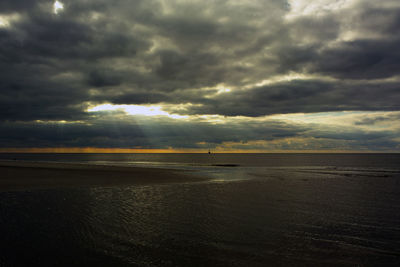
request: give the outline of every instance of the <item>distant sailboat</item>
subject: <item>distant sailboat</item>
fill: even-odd
[[[210,148],[208,151],[208,154],[211,154]]]

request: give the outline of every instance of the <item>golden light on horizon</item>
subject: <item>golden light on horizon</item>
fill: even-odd
[[[196,148],[197,149],[187,148],[177,148],[155,149],[131,148],[109,148],[87,147],[47,147],[45,148],[0,148],[0,153],[44,153],[61,153],[59,154],[67,153],[76,154],[95,153],[101,153],[105,154],[110,153],[120,154],[137,153],[186,153],[198,153],[202,154],[208,152],[208,149]],[[386,153],[389,151],[383,152],[368,150],[342,150],[338,149],[334,150],[288,150],[276,149],[272,150],[258,149],[239,149],[218,147],[210,150],[213,154],[226,153],[297,153],[373,153]]]

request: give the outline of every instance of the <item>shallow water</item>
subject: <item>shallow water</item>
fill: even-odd
[[[254,167],[287,167],[324,166],[355,167],[396,168],[400,168],[400,154],[307,154],[267,154],[231,154],[227,153],[213,154],[178,154],[158,154],[156,153],[144,154],[74,154],[32,153],[26,154],[4,153],[0,153],[0,159],[7,159],[39,161],[76,162],[95,164],[134,165],[163,166],[210,166],[218,164],[236,164],[243,167],[247,166]]]
[[[399,157],[391,155],[392,161],[376,156],[375,165],[365,163],[367,159],[345,156],[340,164],[340,156],[324,165],[318,163],[328,161],[316,155],[314,163],[310,158],[294,161],[307,163],[275,166],[250,165],[235,167],[216,167],[209,164],[188,166],[213,179],[207,182],[121,187],[100,187],[9,192],[0,192],[0,266],[63,266],[92,264],[100,266],[304,266],[398,266],[400,262],[400,171],[397,164]],[[218,161],[227,163],[236,162],[231,159]],[[235,158],[239,163],[251,160]],[[189,165],[175,163],[183,169]]]

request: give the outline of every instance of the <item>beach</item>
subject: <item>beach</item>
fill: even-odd
[[[157,168],[135,167],[128,167],[86,164],[72,163],[46,162],[12,161],[4,160],[0,162],[0,191],[40,189],[54,188],[92,186],[110,186],[133,185],[141,185],[183,182],[191,182],[205,180],[205,177],[200,178],[187,171]]]
[[[0,214],[0,266],[242,266],[400,266],[400,174],[398,154],[295,154],[291,155],[267,154],[215,154],[210,156],[206,154],[84,154],[0,154]]]

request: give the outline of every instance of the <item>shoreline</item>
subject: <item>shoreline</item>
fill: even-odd
[[[185,170],[170,169],[141,167],[130,167],[73,163],[45,162],[22,161],[6,160],[0,160],[0,192],[11,191],[18,191],[38,189],[43,189],[73,187],[108,186],[135,185],[144,185],[174,183],[197,182],[208,180],[207,178],[197,176],[189,171]]]

